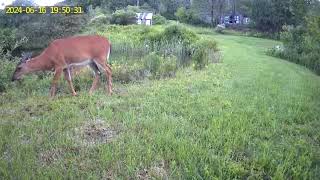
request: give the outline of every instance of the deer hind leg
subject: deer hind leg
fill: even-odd
[[[89,93],[91,96],[93,92],[97,89],[97,85],[99,84],[99,80],[101,73],[99,70],[99,69],[96,63],[94,62],[93,61],[90,65],[91,69],[93,70],[95,75],[92,86],[90,89]]]
[[[112,93],[112,71],[110,65],[103,62],[104,63],[99,63],[95,61],[94,61],[98,67],[104,71],[106,75],[107,79],[108,82],[106,87],[108,90],[108,94],[111,95]]]
[[[62,72],[62,69],[60,68],[55,70],[55,74],[51,85],[50,94],[51,97],[54,97],[56,92],[56,85],[58,81],[61,76]]]
[[[71,73],[71,69],[69,68],[67,68],[63,70],[64,74],[64,76],[65,80],[69,83],[68,84],[73,96],[76,96],[77,94],[75,91],[72,81]]]

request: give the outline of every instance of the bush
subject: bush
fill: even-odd
[[[284,53],[284,47],[280,45],[278,45],[268,50],[267,53],[268,55],[282,58],[285,58]]]
[[[0,62],[0,69],[1,67],[0,74],[0,93],[5,92],[9,85],[11,81],[11,76],[13,73],[15,67],[15,63],[11,62],[13,61],[9,61],[6,59],[2,59],[1,57]]]
[[[205,68],[210,62],[219,62],[219,59],[216,59],[221,57],[217,56],[216,55],[218,51],[217,44],[216,42],[212,40],[208,40],[202,39],[193,45],[194,49],[194,53],[192,57],[194,64],[194,68],[198,70],[201,69]]]
[[[153,24],[156,25],[161,25],[166,24],[167,21],[166,18],[160,15],[154,15],[153,18]]]
[[[122,9],[120,10],[114,11],[116,12],[112,14],[112,16],[111,23],[114,24],[125,25],[134,24],[136,21],[136,14],[135,12]]]
[[[175,57],[173,56],[172,56],[165,58],[161,57],[155,53],[152,53],[145,57],[144,62],[144,68],[152,74],[153,78],[157,78],[172,77],[174,76],[177,68],[177,61]]]
[[[271,52],[271,54],[278,57],[287,59],[295,63],[303,65],[308,68],[319,74],[320,74],[320,17],[314,16],[307,18],[305,24],[296,27],[288,26],[283,27],[284,31],[281,34],[281,39],[284,45],[284,51],[281,53],[275,53]]]
[[[115,81],[125,82],[138,81],[145,78],[152,78],[156,79],[170,77],[174,77],[177,70],[179,68],[187,67],[193,63],[196,65],[195,69],[200,69],[211,63],[219,62],[220,59],[216,42],[212,40],[199,40],[199,37],[192,31],[180,25],[172,25],[162,29],[155,27],[139,26],[135,25],[127,26],[113,26],[107,26],[107,31],[113,46],[111,61],[113,68],[114,77]]]
[[[40,50],[46,47],[51,41],[56,39],[73,35],[81,31],[86,25],[88,21],[88,15],[59,15],[55,14],[53,15],[47,14],[42,16],[38,16],[20,25],[18,29],[16,37],[19,39],[26,37],[29,39],[28,43],[24,44],[21,49],[33,50],[37,49]]]
[[[194,12],[183,7],[179,7],[181,8],[178,8],[176,13],[175,14],[176,18],[181,22],[183,23],[194,24],[198,24],[199,19],[195,14]]]
[[[108,15],[102,14],[97,16],[96,16],[91,19],[89,23],[90,23],[90,25],[98,26],[98,27],[102,25],[110,24],[112,17]]]
[[[154,53],[153,53],[149,54],[149,55],[145,57],[144,61],[144,65],[145,69],[146,69],[151,72],[152,75],[155,76],[159,74],[159,72],[160,66],[163,60],[161,57]]]
[[[123,83],[136,82],[142,80],[149,75],[144,71],[144,67],[142,63],[138,61],[132,61],[125,63],[124,63],[120,61],[116,61],[112,63],[112,69],[113,75],[112,73],[113,80],[119,82]]]
[[[1,50],[0,54],[7,53],[8,51],[12,51],[15,45],[16,40],[15,35],[15,29],[7,28],[1,29],[0,27],[0,38]]]
[[[163,62],[161,64],[159,72],[160,73],[160,77],[163,78],[170,77],[174,77],[176,73],[178,67],[177,66],[177,58],[174,56],[170,56],[166,58],[165,58]]]
[[[168,41],[177,40],[181,41],[181,43],[190,45],[197,41],[199,39],[198,37],[193,31],[189,30],[182,26],[178,25],[170,25],[172,26],[168,26],[161,35],[163,40]]]

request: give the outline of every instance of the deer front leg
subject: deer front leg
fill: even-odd
[[[72,84],[71,70],[68,68],[63,70],[65,79],[68,83],[68,84],[73,96],[76,96],[77,94],[74,89],[73,82]]]
[[[55,72],[55,74],[51,85],[50,96],[53,97],[55,96],[56,90],[56,85],[58,81],[61,76],[62,72],[62,69],[56,69]]]

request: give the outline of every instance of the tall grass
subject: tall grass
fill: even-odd
[[[170,25],[164,28],[159,26],[152,27],[138,26],[126,26],[122,28],[121,26],[109,26],[106,31],[100,34],[109,38],[112,43],[112,55],[110,61],[111,65],[115,65],[114,74],[116,80],[120,80],[124,82],[129,82],[129,79],[135,79],[139,80],[148,77],[157,78],[174,76],[176,69],[183,68],[192,65],[197,69],[201,69],[207,66],[211,62],[219,62],[221,57],[217,55],[218,50],[216,42],[212,40],[204,40],[198,37],[195,32],[186,27],[178,25]],[[157,69],[160,72],[154,72],[155,69],[151,70],[148,66],[145,66],[145,61],[152,61],[152,59],[161,63]],[[198,58],[203,58],[205,59],[203,61]],[[173,71],[172,66],[176,66]],[[202,53],[201,57],[198,54]],[[138,77],[141,75],[145,77]]]

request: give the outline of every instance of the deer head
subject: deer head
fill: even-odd
[[[22,53],[22,57],[20,61],[17,65],[14,73],[12,77],[12,81],[19,80],[20,80],[22,76],[30,72],[30,70],[28,66],[27,65],[27,61],[31,59],[32,55],[32,53]]]

